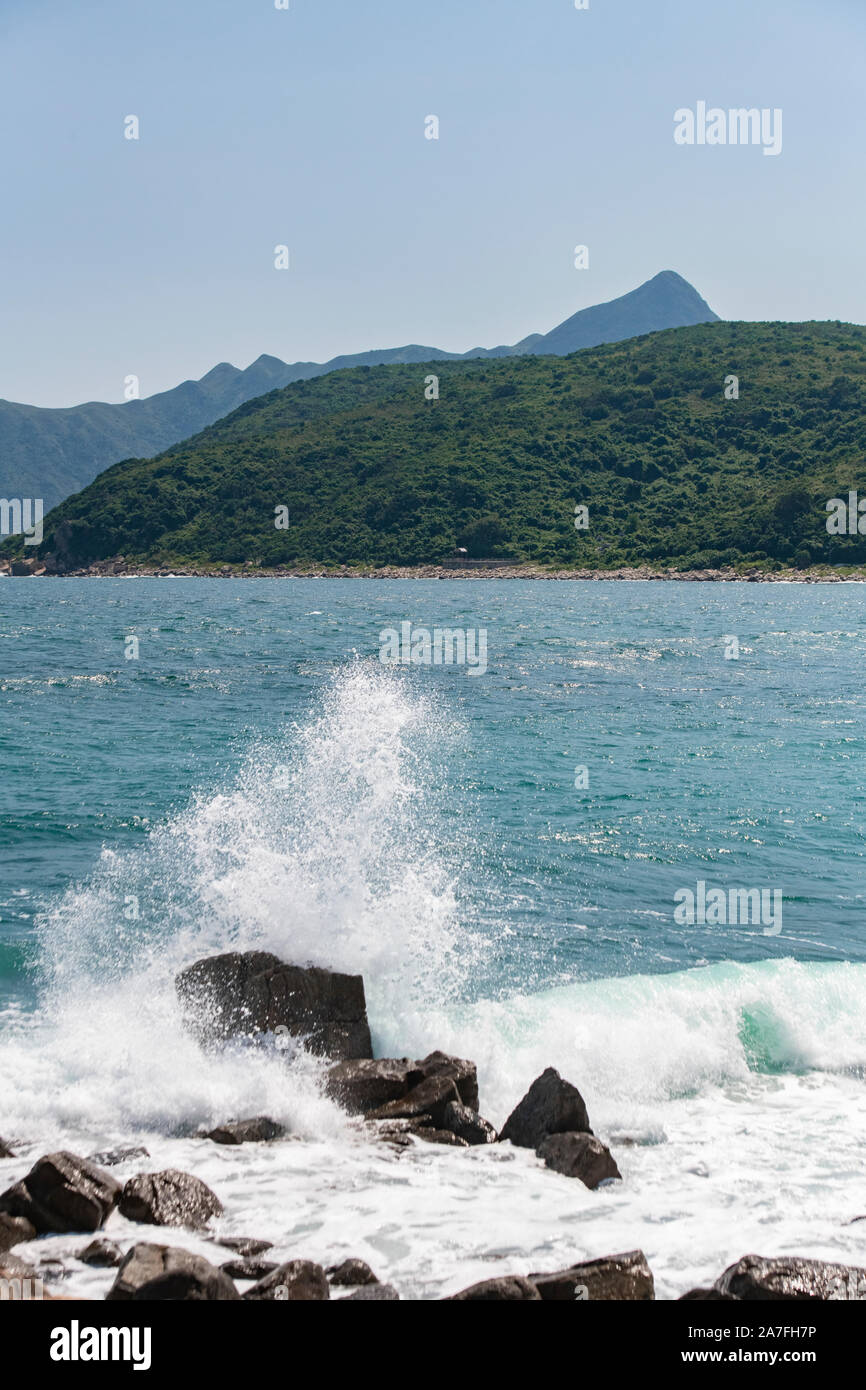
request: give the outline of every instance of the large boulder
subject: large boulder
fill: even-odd
[[[603,1181],[622,1178],[617,1165],[608,1148],[594,1136],[586,1133],[556,1133],[548,1136],[538,1148],[538,1156],[543,1159],[547,1167],[566,1176],[580,1179],[592,1191]]]
[[[554,1273],[530,1274],[529,1278],[543,1301],[647,1301],[655,1298],[653,1277],[643,1252],[638,1250],[622,1254],[580,1263]]]
[[[714,1286],[717,1292],[745,1301],[866,1301],[866,1269],[796,1257],[766,1258],[749,1254],[724,1271]]]
[[[114,1283],[106,1297],[106,1301],[157,1300],[184,1301],[240,1301],[240,1295],[229,1277],[203,1258],[176,1247],[145,1243],[139,1243],[130,1250],[120,1266]]]
[[[286,1132],[284,1127],[267,1117],[258,1117],[250,1119],[228,1122],[217,1127],[204,1136],[218,1144],[232,1146],[255,1142],[270,1142],[283,1136]]]
[[[203,1043],[224,1042],[234,1038],[284,1030],[291,1036],[303,1038],[310,1051],[337,1059],[373,1057],[362,977],[336,973],[324,968],[290,965],[268,952],[232,953],[198,961],[181,972],[176,979],[176,989],[190,1027]]]
[[[12,1249],[15,1245],[29,1241],[35,1238],[37,1234],[36,1228],[27,1218],[12,1216],[4,1212],[0,1212],[0,1254]]]
[[[555,1069],[549,1068],[532,1083],[528,1092],[511,1113],[499,1136],[501,1141],[509,1140],[516,1146],[537,1149],[549,1135],[568,1132],[592,1133],[586,1107],[579,1090],[563,1079]]]
[[[61,1151],[41,1157],[24,1179],[0,1195],[0,1211],[12,1217],[25,1218],[40,1234],[94,1231],[100,1228],[117,1203],[121,1186],[109,1175],[88,1160],[66,1151]]]
[[[15,1156],[8,1144],[0,1136],[0,1159],[4,1159],[11,1158]]]
[[[310,1261],[294,1260],[281,1265],[245,1293],[243,1299],[251,1301],[321,1301],[330,1299],[329,1286],[324,1270],[321,1266]]]
[[[520,1276],[506,1276],[480,1282],[450,1296],[446,1301],[540,1301],[541,1296],[532,1282]]]
[[[218,1198],[200,1179],[177,1170],[166,1170],[158,1173],[140,1174],[130,1179],[123,1189],[119,1204],[121,1214],[131,1220],[145,1224],[203,1228],[212,1217],[222,1214],[223,1208]]]

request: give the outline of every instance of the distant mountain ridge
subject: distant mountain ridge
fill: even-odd
[[[145,399],[117,404],[93,402],[62,409],[42,408],[0,400],[0,496],[43,498],[46,512],[87,485],[108,466],[127,458],[148,458],[197,433],[249,401],[291,383],[352,367],[535,355],[560,355],[665,329],[718,321],[718,317],[692,286],[674,271],[664,271],[623,297],[579,311],[546,334],[532,334],[514,345],[456,353],[416,344],[337,357],[323,364],[311,362],[286,363],[264,354],[244,370],[222,362],[197,381],[189,381]]]

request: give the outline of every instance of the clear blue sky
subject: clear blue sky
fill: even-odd
[[[866,43],[865,0],[592,0],[589,12],[576,11],[572,0],[292,0],[288,12],[258,0],[0,0],[0,139],[2,150],[0,397],[56,407],[92,399],[121,400],[125,376],[137,374],[146,396],[228,360],[243,367],[264,351],[293,362],[415,341],[455,350],[518,340],[671,267],[689,279],[722,317],[866,320],[863,67]],[[756,148],[682,148],[673,142],[673,112],[702,100],[716,106],[782,107],[784,147],[777,159]],[[573,269],[574,244],[590,245],[590,271]],[[272,268],[277,243],[291,247],[291,270]],[[123,139],[124,116],[141,120],[140,142]],[[440,117],[440,141],[424,139],[424,117]]]

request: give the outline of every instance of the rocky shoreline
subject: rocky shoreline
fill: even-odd
[[[159,567],[127,563],[123,557],[117,557],[85,567],[61,569],[48,557],[47,561],[0,559],[0,576],[62,578],[140,577],[147,578],[273,578],[338,579],[543,580],[708,582],[723,583],[825,583],[866,582],[866,567],[851,567],[842,572],[827,566],[802,570],[788,569],[772,571],[725,568],[682,571],[644,565],[605,570],[591,569],[554,569],[526,564],[466,565],[420,565],[412,567],[385,566],[368,568],[344,566],[329,568],[260,568],[251,562],[241,565]]]
[[[288,963],[268,952],[228,953],[194,962],[176,977],[176,991],[184,1022],[201,1047],[216,1050],[228,1045],[273,1048],[281,1041],[323,1058],[325,1092],[359,1124],[367,1141],[403,1150],[428,1142],[463,1150],[502,1144],[532,1150],[549,1170],[582,1183],[590,1192],[624,1180],[609,1148],[593,1133],[586,1105],[577,1087],[549,1067],[535,1080],[498,1132],[481,1114],[477,1069],[472,1061],[435,1050],[422,1059],[373,1057],[362,977]],[[23,1260],[14,1249],[52,1235],[82,1236],[74,1257],[84,1265],[116,1271],[106,1301],[321,1301],[344,1297],[354,1301],[399,1301],[400,1291],[381,1281],[365,1261],[350,1257],[333,1266],[307,1259],[271,1260],[269,1239],[222,1235],[213,1227],[226,1212],[223,1200],[197,1176],[174,1169],[139,1171],[121,1183],[108,1170],[149,1158],[141,1147],[83,1156],[66,1151],[47,1153],[0,1195],[0,1298],[62,1298],[54,1281],[69,1271]],[[631,1250],[540,1272],[512,1272],[469,1285],[444,1301],[654,1301],[654,1278],[643,1251]],[[749,1253],[720,1273],[711,1286],[689,1289],[680,1300],[866,1300],[866,1269],[792,1256],[771,1259]],[[136,1239],[125,1249],[101,1233],[114,1211],[136,1226],[180,1229],[215,1246],[214,1260],[172,1244]],[[279,1144],[289,1138],[281,1125],[263,1115],[232,1118],[194,1137],[203,1144]],[[0,1139],[0,1159],[14,1159],[14,1147]]]

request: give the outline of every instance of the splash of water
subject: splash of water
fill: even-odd
[[[172,983],[179,968],[195,959],[229,949],[265,949],[297,964],[316,964],[364,974],[374,1037],[380,1023],[414,1019],[435,999],[442,1007],[457,996],[477,943],[456,925],[460,866],[442,855],[439,761],[444,744],[460,733],[446,714],[394,673],[358,661],[335,675],[309,721],[251,749],[229,787],[195,796],[188,808],[151,833],[143,847],[122,855],[107,847],[89,880],[68,890],[40,926],[42,997],[40,1012],[17,1029],[1,1098],[5,1122],[26,1131],[38,1113],[41,1132],[49,1111],[59,1131],[74,1125],[102,1133],[140,1129],[169,1130],[241,1114],[268,1113],[301,1131],[337,1131],[343,1121],[317,1089],[318,1064],[311,1058],[295,1058],[289,1084],[286,1059],[276,1054],[205,1056],[183,1029]]]

